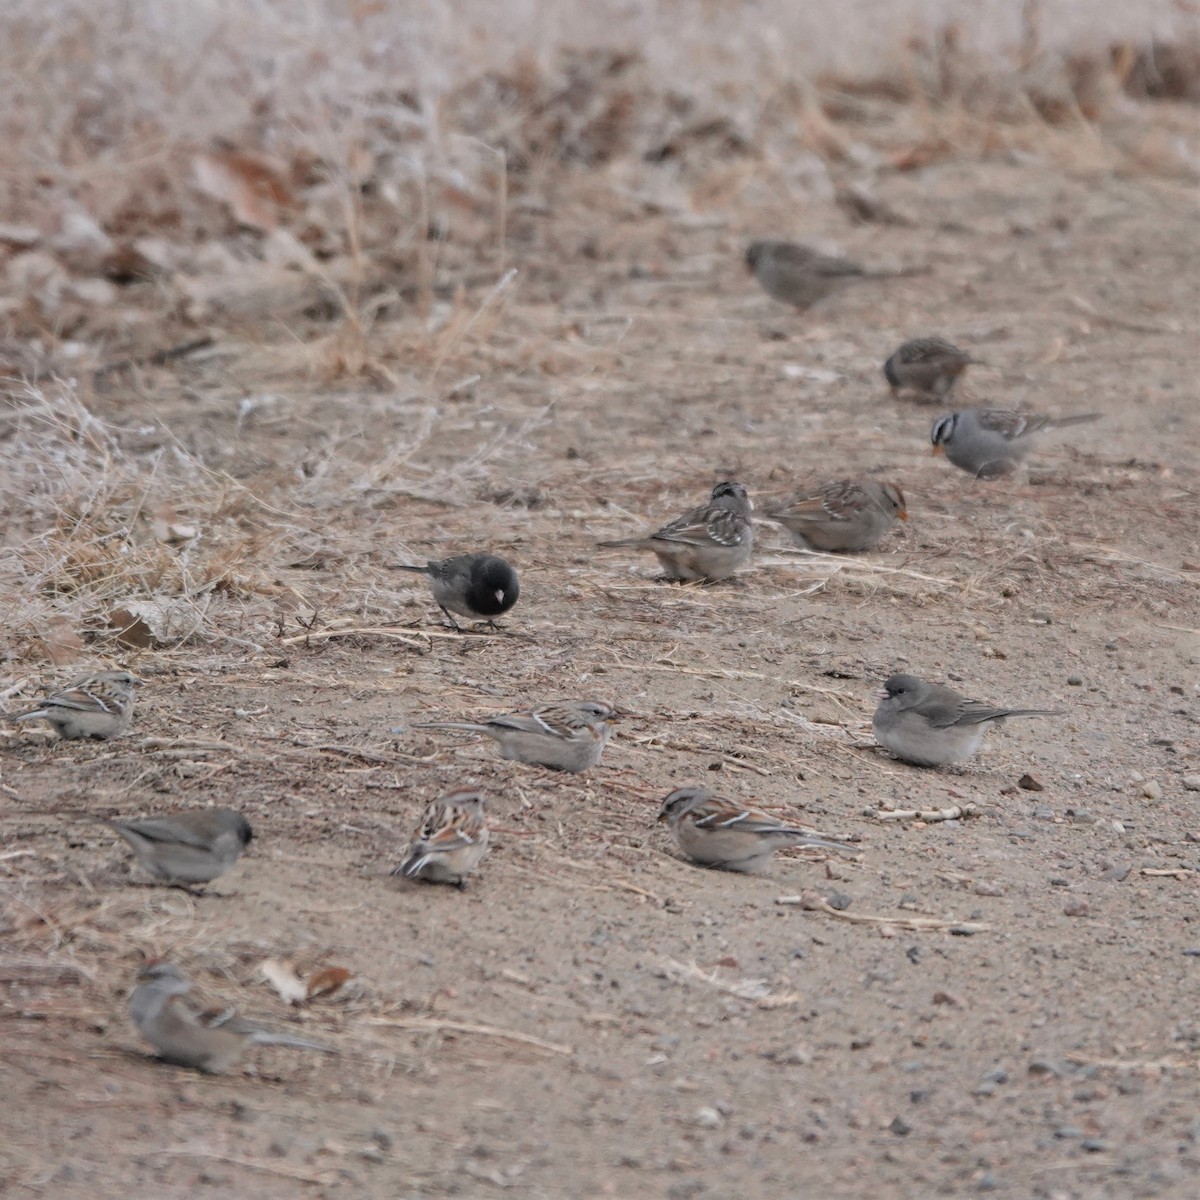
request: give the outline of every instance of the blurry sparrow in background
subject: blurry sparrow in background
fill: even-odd
[[[949,394],[967,367],[981,362],[939,336],[908,340],[903,344],[884,362],[883,371],[894,396],[903,391],[913,394],[913,398],[930,402],[940,401]]]

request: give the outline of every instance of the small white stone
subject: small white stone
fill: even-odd
[[[1150,779],[1143,783],[1141,790],[1144,797],[1151,800],[1156,801],[1162,798],[1162,789],[1157,780]]]
[[[694,1119],[694,1124],[702,1128],[715,1129],[721,1125],[723,1118],[716,1108],[706,1106],[699,1109],[696,1113]]]

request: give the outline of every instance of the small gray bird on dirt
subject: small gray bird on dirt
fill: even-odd
[[[247,1045],[253,1043],[332,1052],[330,1047],[291,1035],[272,1032],[239,1017],[232,1011],[199,1012],[185,998],[193,986],[176,965],[155,960],[141,968],[137,977],[140,982],[131,995],[129,1009],[132,1022],[165,1062],[211,1073],[222,1073],[235,1063]]]
[[[413,836],[407,857],[391,874],[456,885],[463,890],[466,885],[466,878],[479,864],[488,849],[489,835],[484,813],[485,797],[475,789],[463,788],[429,804]]]
[[[951,463],[979,479],[991,480],[1012,474],[1028,456],[1041,432],[1098,420],[1101,414],[1089,413],[1061,418],[997,409],[966,409],[947,414],[934,422],[930,436],[934,454],[943,453]]]
[[[133,714],[133,689],[143,682],[127,670],[99,671],[79,679],[61,691],[50,694],[35,707],[16,713],[6,715],[6,719],[15,722],[45,718],[61,738],[107,740],[123,735],[128,730]]]
[[[744,487],[737,482],[721,482],[713,488],[709,502],[693,509],[652,533],[632,538],[598,542],[600,548],[632,548],[650,550],[659,560],[666,580],[715,582],[730,577],[750,560],[753,546],[752,504]]]
[[[157,817],[128,821],[96,818],[119,834],[133,850],[144,869],[157,880],[174,886],[189,887],[208,883],[223,874],[235,864],[254,835],[251,825],[241,814],[226,808],[172,811]]]
[[[930,683],[910,674],[896,674],[885,680],[873,721],[873,731],[879,744],[902,761],[922,767],[937,767],[964,760],[979,752],[988,727],[1010,717],[1050,716],[1063,715],[1061,710],[999,708],[968,698],[945,686]]]
[[[871,549],[891,530],[897,520],[909,520],[904,495],[896,484],[882,481],[841,479],[824,482],[817,489],[765,510],[766,518],[785,526],[804,547],[823,552],[858,552]]]
[[[667,823],[684,853],[700,864],[719,869],[749,873],[765,870],[778,850],[796,846],[807,846],[849,853],[857,852],[852,846],[800,828],[786,825],[768,814],[714,794],[702,787],[686,786],[672,791],[662,802],[658,820]]]
[[[943,338],[937,337],[911,339],[902,344],[884,363],[883,372],[895,397],[903,391],[919,401],[936,402],[944,399],[952,390],[967,367],[981,362]]]
[[[455,630],[461,629],[453,614],[486,623],[496,629],[495,618],[511,609],[517,602],[520,592],[518,576],[514,568],[504,559],[491,554],[469,553],[420,565],[396,564],[395,569],[423,574],[428,578],[433,597]]]
[[[746,265],[764,291],[773,298],[801,310],[810,308],[847,283],[857,280],[892,278],[916,273],[912,271],[868,271],[858,264],[843,257],[825,255],[808,246],[779,240],[761,240],[751,243],[745,254]]]

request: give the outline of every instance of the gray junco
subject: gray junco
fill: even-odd
[[[944,452],[950,462],[979,479],[989,480],[1012,474],[1032,451],[1036,438],[1041,432],[1096,420],[1102,414],[1088,413],[1061,418],[996,409],[964,409],[943,416],[933,423],[931,438],[934,453]]]
[[[456,630],[460,628],[453,614],[495,625],[495,618],[511,609],[518,600],[520,592],[518,576],[514,568],[504,559],[490,554],[470,553],[428,563],[424,566],[397,564],[395,569],[420,573],[428,578],[434,599]]]
[[[411,840],[408,856],[391,874],[456,885],[462,890],[466,885],[466,878],[479,864],[488,849],[489,834],[484,815],[485,797],[477,790],[465,788],[451,793],[429,805]]]
[[[210,882],[232,867],[253,837],[253,831],[247,820],[235,811],[222,808],[172,811],[157,817],[130,821],[96,818],[117,832],[132,848],[142,866],[157,880],[173,885],[186,887]]]
[[[825,482],[814,492],[802,495],[766,511],[765,515],[789,530],[801,544],[821,552],[857,552],[873,548],[898,520],[908,520],[904,496],[899,487],[892,483],[869,480],[842,479]]]
[[[50,694],[35,707],[7,716],[10,721],[45,719],[62,738],[108,740],[124,734],[130,726],[133,710],[133,689],[143,682],[126,670],[113,670],[93,673],[76,681],[64,690]]]
[[[598,542],[600,548],[632,548],[650,550],[655,554],[664,570],[664,577],[670,580],[715,582],[729,577],[749,561],[753,546],[752,504],[744,487],[737,482],[721,482],[714,487],[709,502],[688,512],[651,534],[630,538]]]
[[[750,873],[765,869],[777,851],[788,847],[806,846],[850,853],[856,852],[854,847],[793,826],[787,826],[768,814],[714,794],[702,787],[686,786],[673,791],[663,800],[658,820],[667,822],[680,847],[690,858],[703,865],[725,870]]]
[[[212,1073],[223,1072],[233,1065],[247,1044],[269,1044],[331,1052],[329,1047],[290,1035],[271,1032],[240,1018],[230,1010],[207,1013],[198,1012],[184,998],[192,989],[192,984],[173,963],[157,961],[149,963],[138,972],[139,983],[130,997],[129,1013],[139,1032],[154,1046],[160,1058],[169,1063]]]
[[[910,674],[895,674],[886,680],[873,720],[873,730],[878,743],[901,760],[917,766],[936,767],[964,760],[979,752],[987,727],[1010,717],[1063,715],[1060,710],[997,708],[966,697],[945,686],[928,683]]]
[[[503,758],[575,773],[583,772],[598,763],[611,734],[611,724],[616,718],[617,712],[605,704],[594,701],[573,701],[539,705],[527,711],[496,716],[482,722],[424,722],[414,724],[414,728],[459,730],[487,735],[497,742]]]

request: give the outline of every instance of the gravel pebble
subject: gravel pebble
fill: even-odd
[[[1192,791],[1200,791],[1200,775],[1188,775],[1183,778],[1183,785],[1185,789]]]
[[[1155,801],[1161,799],[1163,794],[1161,786],[1157,780],[1151,779],[1143,783],[1141,789],[1142,795],[1146,798]]]

